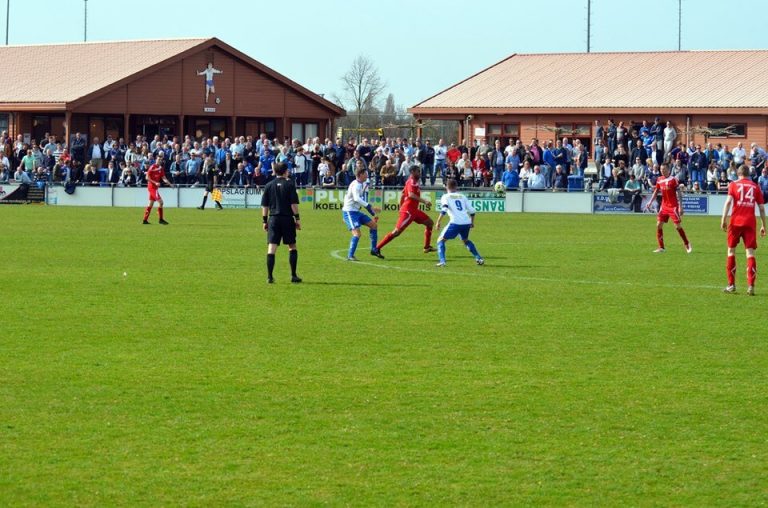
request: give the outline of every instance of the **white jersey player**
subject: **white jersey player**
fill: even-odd
[[[443,218],[447,214],[450,219],[448,224],[441,232],[437,242],[439,262],[436,266],[441,267],[446,266],[445,254],[446,250],[445,241],[459,236],[467,248],[474,257],[478,265],[484,265],[484,260],[478,252],[473,242],[469,240],[469,232],[474,225],[475,210],[464,195],[457,191],[457,184],[455,180],[449,179],[446,184],[447,193],[442,196],[441,201],[440,215],[436,223],[438,229]]]
[[[371,254],[377,257],[383,257],[376,248],[377,240],[377,225],[378,217],[374,209],[367,200],[368,189],[367,178],[367,172],[363,165],[356,170],[356,178],[349,186],[345,196],[342,211],[343,219],[347,227],[351,232],[352,236],[349,247],[347,260],[352,261],[357,261],[354,255],[361,235],[360,230],[361,226],[367,226],[370,230],[371,250]],[[371,219],[360,211],[364,209],[371,215]]]

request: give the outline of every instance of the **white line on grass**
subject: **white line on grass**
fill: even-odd
[[[624,281],[608,281],[577,279],[564,279],[493,273],[481,273],[485,269],[481,267],[472,272],[459,272],[451,270],[447,270],[436,267],[432,270],[395,266],[383,263],[375,263],[362,261],[350,262],[349,264],[369,266],[377,268],[402,271],[407,272],[424,273],[436,275],[446,274],[452,276],[486,277],[539,282],[592,285],[638,287],[684,289],[720,289],[720,286],[706,285],[696,285],[666,284]],[[346,257],[341,254],[345,250],[335,250],[330,252],[331,257],[346,262]]]

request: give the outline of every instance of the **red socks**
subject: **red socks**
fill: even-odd
[[[143,220],[145,221],[148,220],[152,208],[151,206],[147,206],[145,209]]]
[[[380,250],[381,249],[395,238],[391,231],[384,236],[384,238],[378,243],[379,244],[375,247]]]
[[[684,245],[687,247],[689,244],[686,234],[683,228],[679,228],[678,232],[680,236],[683,241]]]
[[[736,263],[735,256],[728,256],[727,259],[727,266],[726,264],[728,285],[731,286],[735,285],[735,281]]]
[[[659,248],[664,249],[664,247],[663,230],[659,229],[657,229],[657,239],[659,247]]]
[[[424,247],[425,249],[430,247],[431,245],[432,230],[431,228],[427,228],[426,227],[424,236],[425,240]]]
[[[754,286],[756,277],[756,261],[755,257],[747,257],[747,281],[749,286]],[[735,271],[735,265],[734,268]]]
[[[158,215],[160,220],[163,220],[163,207],[161,206],[159,207],[158,208]]]

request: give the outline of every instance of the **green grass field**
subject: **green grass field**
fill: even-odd
[[[421,231],[414,227],[385,249],[386,261],[367,255],[367,236],[361,243],[358,264],[341,261],[349,240],[339,213],[302,211],[299,269],[304,285],[288,284],[287,250],[278,250],[276,285],[265,284],[265,236],[256,210],[168,210],[169,227],[140,225],[141,209],[0,207],[3,305],[0,353],[0,505],[108,506],[237,505],[762,505],[768,503],[768,363],[765,334],[768,279],[758,279],[756,298],[745,297],[743,248],[738,252],[738,295],[723,295],[725,238],[715,218],[686,216],[684,223],[695,250],[688,256],[671,226],[666,229],[668,253],[655,256],[654,216],[479,215],[472,236],[488,264],[479,268],[457,241],[449,242],[447,269],[435,269],[436,256],[421,254]],[[758,251],[759,269],[768,270],[765,248]],[[393,227],[395,213],[383,215],[382,229]]]

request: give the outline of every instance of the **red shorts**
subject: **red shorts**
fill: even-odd
[[[728,248],[734,248],[738,246],[740,240],[743,239],[745,248],[750,249],[757,249],[757,241],[756,228],[753,226],[737,226],[729,225],[727,232],[727,244]]]
[[[160,199],[159,190],[157,187],[152,186],[148,186],[149,200],[152,201],[157,201]]]
[[[431,220],[428,215],[422,211],[418,209],[414,211],[400,211],[399,217],[396,228],[401,231],[408,227],[412,222],[415,222],[422,225],[427,223]]]
[[[677,209],[661,209],[657,216],[657,220],[662,223],[667,223],[670,218],[671,218],[674,224],[680,224],[681,220]]]

